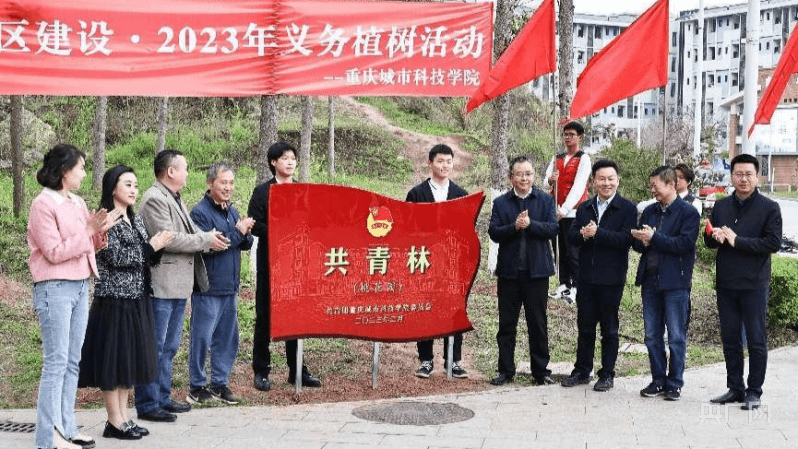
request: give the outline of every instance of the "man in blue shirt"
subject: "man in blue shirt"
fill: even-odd
[[[678,401],[684,383],[683,374],[685,365],[687,328],[690,311],[690,293],[700,218],[696,209],[678,196],[676,188],[677,177],[673,167],[661,166],[652,172],[649,179],[651,191],[657,202],[647,207],[640,218],[638,228],[631,231],[634,238],[633,248],[641,254],[635,283],[641,287],[646,344],[650,362],[652,382],[639,393],[646,398],[664,395],[665,400]],[[666,358],[664,336],[667,327],[670,362]]]
[[[209,291],[192,293],[192,309],[190,326],[189,367],[190,391],[186,399],[190,403],[203,403],[216,399],[228,404],[237,404],[240,400],[229,388],[229,376],[236,358],[239,344],[239,331],[237,317],[237,295],[240,284],[241,251],[251,249],[253,238],[250,233],[255,221],[247,217],[242,217],[230,201],[234,190],[234,168],[225,162],[217,162],[208,169],[206,182],[208,189],[204,197],[192,210],[191,217],[202,231],[218,231],[229,243],[228,249],[201,254],[208,271]],[[209,386],[205,369],[207,354],[210,349],[210,360],[211,376]]]

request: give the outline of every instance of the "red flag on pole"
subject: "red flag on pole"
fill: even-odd
[[[751,135],[756,124],[769,124],[773,113],[781,99],[787,84],[791,76],[798,71],[798,34],[793,30],[775,69],[771,80],[763,93],[758,105],[755,115],[753,123],[748,131],[748,136]]]
[[[659,0],[625,30],[591,59],[577,80],[577,89],[571,106],[570,117],[567,121],[587,116],[613,103],[641,92],[662,86],[667,84],[668,38],[668,26],[669,0]]]
[[[517,36],[497,61],[491,70],[489,76],[482,83],[467,104],[466,112],[469,112],[480,105],[497,97],[512,89],[528,82],[544,74],[553,72],[556,68],[555,55],[556,54],[554,24],[554,0],[544,0],[540,6]]]

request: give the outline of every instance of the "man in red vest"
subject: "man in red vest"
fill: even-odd
[[[558,240],[559,270],[559,287],[548,296],[555,298],[563,298],[570,303],[574,303],[576,296],[576,283],[578,276],[578,248],[574,248],[568,244],[567,237],[568,231],[575,218],[578,206],[588,198],[588,183],[591,173],[591,162],[589,156],[580,150],[580,145],[584,132],[584,128],[579,122],[573,121],[566,124],[563,129],[562,137],[566,152],[555,155],[547,169],[544,184],[550,186],[552,193],[555,197],[557,205],[557,216],[559,224]]]

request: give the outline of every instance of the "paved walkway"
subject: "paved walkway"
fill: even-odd
[[[798,348],[782,348],[771,352],[762,409],[753,413],[741,410],[738,405],[712,406],[708,399],[725,391],[725,369],[721,363],[685,372],[686,387],[679,402],[668,402],[658,398],[642,398],[638,392],[650,382],[648,377],[616,378],[615,388],[608,393],[596,393],[588,386],[566,388],[556,385],[541,387],[503,387],[477,393],[394,400],[381,402],[412,401],[454,403],[474,411],[474,418],[454,424],[419,426],[390,425],[361,420],[352,414],[353,409],[370,403],[361,402],[269,407],[220,407],[199,409],[180,416],[174,424],[141,422],[151,430],[151,435],[140,441],[128,442],[101,438],[106,414],[103,409],[78,412],[78,420],[86,433],[97,438],[97,449],[134,448],[138,449],[271,448],[333,449],[342,448],[493,448],[504,449],[527,448],[714,448],[798,448]],[[32,434],[0,433],[0,449],[33,448]],[[35,410],[0,410],[0,421],[35,422]]]

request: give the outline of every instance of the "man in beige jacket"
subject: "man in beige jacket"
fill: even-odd
[[[170,422],[177,420],[175,413],[186,412],[192,408],[188,404],[170,399],[172,363],[181,341],[186,301],[196,287],[200,292],[208,289],[207,273],[200,252],[225,250],[229,244],[219,232],[203,232],[192,222],[187,208],[180,195],[180,191],[186,186],[187,162],[181,152],[173,150],[164,150],[157,155],[154,162],[156,180],[143,196],[140,212],[148,232],[153,235],[163,230],[169,230],[175,233],[173,241],[165,248],[159,264],[151,268],[153,294],[152,303],[159,372],[158,378],[146,385],[135,387],[135,399],[138,418],[151,421]]]

